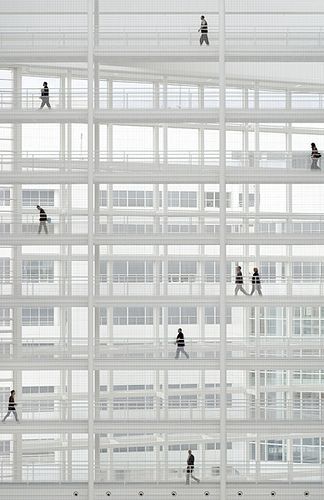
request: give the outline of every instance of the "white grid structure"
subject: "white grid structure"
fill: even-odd
[[[284,498],[322,498],[323,484],[324,438],[323,429],[323,366],[324,180],[320,160],[311,162],[309,148],[313,140],[324,151],[322,76],[318,66],[322,60],[324,6],[301,2],[292,9],[288,2],[274,2],[269,13],[267,2],[228,1],[204,2],[203,10],[209,23],[210,47],[199,46],[200,12],[194,2],[179,5],[143,2],[142,8],[127,1],[115,6],[103,0],[56,1],[47,12],[38,0],[26,4],[17,0],[9,7],[0,6],[0,229],[1,235],[0,276],[0,398],[4,414],[10,389],[15,387],[20,424],[9,419],[0,428],[0,478],[5,496],[16,500],[39,498],[120,498],[217,498],[231,500],[242,495],[249,500],[277,495]],[[250,290],[251,270],[257,265],[261,273],[263,296],[234,296],[235,266],[242,265],[245,287]],[[188,447],[193,450],[200,484],[185,485],[185,471]],[[183,327],[190,359],[174,360],[177,327]],[[47,225],[49,234],[38,234],[37,204],[42,205],[53,221]],[[49,81],[51,109],[39,110],[39,88],[44,80]]]

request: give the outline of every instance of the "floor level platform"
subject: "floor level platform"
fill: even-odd
[[[184,123],[199,124],[219,124],[219,109],[175,109],[138,109],[134,110],[130,109],[94,110],[94,122],[100,124],[108,124],[106,123],[134,125],[135,124],[180,124]],[[269,109],[256,110],[240,109],[226,109],[226,122],[231,123],[323,123],[323,109],[306,109],[301,110],[297,109],[290,110],[286,109],[277,110]],[[88,114],[86,109],[61,110],[57,109],[31,110],[19,110],[3,109],[0,115],[0,123],[88,123]]]
[[[138,433],[142,434],[149,433],[181,433],[185,427],[187,433],[207,433],[214,434],[220,432],[220,420],[212,418],[208,419],[182,418],[176,419],[166,418],[154,419],[145,418],[137,419],[102,419],[94,421],[94,433]],[[319,420],[310,421],[309,419],[301,420],[296,419],[284,420],[275,420],[269,416],[269,420],[245,419],[227,419],[227,432],[236,437],[248,434],[255,435],[256,433],[261,437],[284,436],[293,434],[297,436],[324,436],[323,421]],[[77,433],[88,433],[88,419],[43,420],[38,419],[34,420],[22,420],[19,424],[12,420],[0,424],[0,434],[18,434]],[[184,413],[189,414],[189,409]]]
[[[114,357],[113,353],[107,358],[102,357],[94,359],[94,370],[103,370],[112,369],[120,371],[150,371],[157,370],[170,371],[175,370],[183,372],[200,371],[203,363],[204,370],[220,370],[220,365],[219,358],[213,358],[195,357],[196,353],[189,349],[187,349],[190,355],[190,359],[179,358],[179,361],[172,358],[168,359],[135,357],[126,358]],[[256,370],[308,370],[311,364],[313,370],[321,370],[323,367],[323,360],[320,355],[316,356],[303,356],[289,359],[285,357],[265,357],[259,358],[251,357],[228,359],[226,363],[227,370],[237,370],[239,364],[239,370],[245,371]],[[47,369],[56,370],[65,370],[68,362],[70,370],[88,370],[88,361],[86,357],[54,356],[40,356],[32,358],[4,358],[0,357],[1,366],[1,370],[43,370],[45,364]]]
[[[94,236],[93,241],[95,245],[194,245],[215,245],[219,244],[219,233],[205,233],[173,233],[163,234],[159,233],[135,234],[108,234],[105,233]],[[243,233],[227,234],[226,243],[230,245],[324,245],[324,235],[321,233],[306,233],[302,234],[290,233],[277,234],[269,233]],[[84,233],[79,234],[53,233],[47,235],[43,232],[38,235],[36,230],[32,233],[11,234],[3,233],[1,237],[1,247],[8,247],[33,246],[37,244],[44,246],[49,245],[88,245],[88,235]]]
[[[190,165],[148,164],[122,164],[118,165],[106,163],[95,166],[94,177],[94,183],[133,184],[219,184],[219,165],[204,167]],[[324,170],[276,168],[255,166],[250,168],[240,167],[226,167],[226,180],[228,184],[324,184]],[[26,168],[19,167],[19,171],[14,169],[1,172],[1,183],[10,185],[21,184],[49,184],[49,179],[55,179],[55,184],[87,184],[88,180],[86,165],[81,169],[70,164],[71,171],[66,163],[62,171],[59,160],[56,167],[52,163],[48,169],[44,168],[47,163],[45,158],[41,167],[26,164]]]
[[[181,295],[163,295],[159,296],[145,295],[136,295],[94,296],[94,306],[123,305],[141,305],[145,302],[148,305],[159,305],[163,306],[174,305],[175,303],[183,305],[189,304],[202,305],[217,305],[219,301],[219,295]],[[227,298],[227,305],[233,307],[246,307],[248,303],[249,307],[263,306],[323,306],[323,297],[319,295],[298,295],[294,296],[280,295],[256,296],[250,297],[229,295]],[[23,296],[1,295],[1,302],[3,307],[24,306],[36,303],[40,306],[49,306],[88,307],[88,297],[85,295],[76,295],[72,296],[64,295],[50,295],[46,296],[37,294]]]
[[[219,491],[219,480],[216,476],[214,481],[203,482],[187,486],[180,482],[161,482],[157,484],[140,481],[135,483],[95,482],[94,487],[94,500],[104,500],[111,498],[121,500],[137,500],[141,498],[152,500],[167,500],[171,498],[186,500],[198,500],[207,498],[220,500]],[[271,492],[275,492],[276,498],[287,500],[303,500],[308,497],[312,500],[322,500],[323,494],[324,482],[309,481],[289,483],[272,480],[264,481],[254,484],[239,480],[227,483],[228,500],[236,500],[241,497],[245,500],[258,500],[272,498]],[[15,498],[15,500],[70,500],[74,498],[81,500],[89,500],[88,494],[87,483],[83,481],[35,483],[31,482],[22,482],[2,483],[1,490],[4,498]],[[239,491],[244,495],[238,497]]]

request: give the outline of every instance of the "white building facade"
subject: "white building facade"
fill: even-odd
[[[10,390],[15,389],[19,424],[10,416],[0,428],[0,480],[7,499],[78,498],[86,499],[146,497],[152,499],[209,497],[230,500],[237,498],[321,498],[323,489],[324,313],[324,178],[320,158],[311,159],[311,142],[324,152],[322,68],[324,6],[319,2],[291,2],[204,1],[202,6],[192,2],[122,2],[116,6],[104,0],[56,1],[50,7],[38,1],[15,0],[8,6],[0,6],[0,295],[0,399],[2,415],[6,414]],[[188,448],[195,455],[195,474],[202,482],[185,485]],[[183,328],[189,358],[175,359],[177,328]],[[210,46],[199,44],[200,15],[208,20]],[[262,296],[250,294],[254,267],[261,273]],[[246,294],[234,295],[236,267],[241,266]],[[50,108],[39,109],[42,82],[48,82]],[[51,219],[39,235],[39,204]]]

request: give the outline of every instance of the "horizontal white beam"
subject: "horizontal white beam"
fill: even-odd
[[[142,418],[144,419],[118,419],[114,420],[104,419],[94,421],[94,432],[97,433],[157,433],[182,433],[184,428],[188,434],[202,433],[219,434],[219,420],[212,419],[208,420],[190,419],[183,418],[175,419],[165,419],[153,420]],[[323,426],[321,421],[299,420],[274,420],[269,418],[269,420],[258,420],[252,419],[248,420],[242,419],[227,419],[228,434],[242,436],[243,440],[247,434],[255,435],[257,433],[262,437],[295,435],[302,436],[312,435],[313,436],[323,436]],[[87,420],[32,420],[24,421],[23,419],[19,425],[14,420],[7,420],[5,424],[0,427],[0,434],[28,434],[65,433],[69,432],[78,433],[87,433]]]
[[[218,165],[207,169],[196,168],[188,165],[182,165],[181,169],[175,164],[173,169],[166,169],[162,166],[150,165],[148,174],[146,165],[145,168],[126,166],[120,168],[107,164],[107,169],[103,167],[101,172],[94,174],[94,183],[158,184],[165,184],[175,183],[184,184],[212,184],[219,183],[219,176]],[[283,168],[227,168],[226,170],[226,181],[230,184],[243,184],[247,183],[260,184],[274,183],[279,184],[324,184],[324,172],[320,170],[290,170]],[[49,184],[49,175],[58,184],[87,184],[87,173],[78,171],[71,173],[58,170],[51,172],[37,172],[32,170],[20,173],[14,172],[1,172],[1,184]]]
[[[188,486],[184,485],[185,477],[184,474],[181,480],[166,482],[159,478],[158,483],[154,484],[154,480],[143,482],[140,477],[136,482],[129,481],[125,482],[105,481],[101,479],[95,483],[95,499],[98,500],[107,498],[107,491],[111,494],[110,498],[116,498],[120,500],[138,500],[141,490],[144,494],[143,498],[158,500],[165,500],[172,497],[172,492],[176,493],[176,498],[183,500],[196,500],[202,498],[219,498],[219,475],[212,482],[203,480],[200,485],[195,484]],[[311,478],[307,481],[294,479],[289,483],[279,478],[274,478],[272,473],[268,479],[265,472],[262,478],[258,477],[258,483],[254,485],[251,481],[246,481],[240,476],[227,480],[227,490],[228,500],[237,500],[239,491],[243,492],[243,498],[252,499],[270,498],[271,491],[275,491],[277,497],[287,500],[303,499],[305,491],[309,492],[309,498],[318,500],[322,499],[324,483],[316,481]],[[73,498],[73,493],[78,491],[78,498],[83,500],[87,498],[87,485],[85,478],[83,481],[43,482],[20,482],[16,480],[12,483],[2,482],[1,489],[4,498],[19,500],[35,500],[35,498],[46,498],[46,500],[68,499]],[[215,460],[215,468],[220,464]],[[267,463],[268,468],[272,466]],[[207,497],[206,492],[210,493]]]
[[[218,109],[209,110],[205,109],[174,109],[124,110],[117,110],[98,110],[94,112],[94,121],[97,123],[130,124],[151,124],[155,123],[174,124],[180,123],[215,124],[219,122],[219,113]],[[233,123],[323,123],[323,109],[318,109],[289,110],[285,109],[267,110],[244,110],[240,109],[230,110],[226,110],[226,121]],[[52,109],[36,110],[10,110],[2,109],[0,116],[0,123],[87,123],[87,112],[82,110],[76,110],[64,111]]]
[[[167,306],[177,304],[185,305],[189,304],[202,305],[217,305],[219,300],[219,295],[176,295],[164,296],[138,295],[120,296],[94,296],[94,306],[125,305],[156,305]],[[323,306],[323,300],[321,296],[317,295],[312,296],[308,295],[289,296],[281,295],[266,296],[260,297],[255,295],[248,298],[244,296],[227,296],[227,306],[236,307],[274,306]],[[3,307],[23,306],[36,304],[39,306],[48,306],[87,307],[87,296],[48,296],[40,295],[18,296],[2,295],[1,302]]]
[[[94,236],[94,244],[99,245],[144,245],[215,245],[219,244],[219,234],[182,233],[151,234],[125,234],[103,234]],[[226,235],[226,244],[237,245],[324,245],[324,234],[320,233],[306,233],[302,234],[290,233],[282,233],[278,234],[272,233],[235,233]],[[64,234],[46,234],[23,233],[19,235],[2,233],[1,236],[1,247],[17,247],[30,245],[34,246],[36,242],[41,245],[87,245],[87,236],[85,233],[68,235]]]
[[[116,359],[111,355],[106,358],[94,359],[94,370],[106,370],[109,362],[109,368],[113,370],[124,371],[130,371],[171,370],[184,371],[201,370],[202,366],[206,370],[219,370],[219,360],[207,358],[194,358],[191,356],[190,361],[180,359],[176,361],[172,359],[147,358],[131,356],[130,358]],[[284,357],[282,358],[266,357],[266,355],[261,358],[252,357],[227,359],[227,370],[270,370],[274,369],[281,370],[308,370],[311,364],[313,370],[319,370],[323,368],[323,358],[304,355],[302,357],[290,358]],[[87,370],[87,360],[82,358],[78,359],[76,355],[72,358],[69,352],[64,356],[38,356],[28,359],[25,358],[21,359],[12,357],[4,359],[1,356],[1,370],[40,370],[44,369],[44,364],[48,370],[66,370],[68,364],[69,369],[74,370]],[[192,354],[188,348],[189,354]]]
[[[179,49],[175,48],[170,49],[150,47],[145,43],[140,47],[132,49],[132,45],[113,50],[108,47],[95,50],[95,60],[103,64],[111,65],[111,64],[124,66],[130,64],[145,62],[151,63],[160,62],[176,62],[189,63],[194,62],[213,63],[218,62],[218,51],[211,46],[207,48],[199,46],[199,40],[197,40],[197,47]],[[280,46],[276,47],[266,46],[259,47],[251,45],[242,47],[227,49],[226,62],[324,62],[324,56],[323,47],[302,45],[302,51],[300,45],[289,47]],[[58,63],[86,62],[87,52],[85,45],[81,46],[76,43],[65,46],[52,46],[50,50],[39,45],[13,48],[13,46],[0,48],[0,58],[2,62],[12,64],[17,63],[21,64],[40,63]]]

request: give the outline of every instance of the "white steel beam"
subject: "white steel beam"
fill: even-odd
[[[88,194],[87,198],[88,208],[88,307],[88,423],[87,427],[88,437],[88,499],[94,498],[94,482],[95,478],[94,471],[94,462],[95,458],[94,449],[94,359],[94,292],[93,284],[94,280],[94,273],[93,269],[94,263],[94,243],[93,239],[94,231],[94,197],[93,193],[94,187],[94,181],[93,177],[94,169],[94,0],[88,0],[88,19],[87,23],[88,37],[88,56],[87,60],[88,68],[88,111],[87,115],[88,135]]]
[[[137,419],[108,419],[94,420],[94,433],[127,433],[143,433],[171,433],[181,434],[185,427],[187,435],[200,433],[216,435],[220,433],[220,421],[213,419],[205,420],[188,418],[172,419],[162,417],[158,420],[145,418]],[[321,420],[314,421],[294,419],[286,420],[263,419],[259,420],[253,419],[238,418],[236,420],[227,418],[227,429],[228,439],[233,435],[236,439],[242,436],[242,428],[244,428],[243,438],[245,439],[247,434],[259,433],[261,438],[265,436],[268,440],[271,436],[295,435],[299,437],[304,436],[324,436],[323,427]],[[79,419],[71,420],[22,420],[20,424],[8,419],[5,425],[0,426],[0,434],[44,434],[72,432],[78,434],[88,433],[88,420]]]
[[[226,252],[226,213],[227,209],[226,184],[226,70],[225,55],[226,51],[225,32],[225,0],[219,0],[219,156],[220,160],[219,179],[220,204],[219,213],[219,219],[220,225],[218,242],[219,246],[220,272],[220,289],[219,302],[220,324],[220,497],[225,500],[227,499],[227,370],[226,360],[227,356],[226,338],[227,332],[227,316],[226,291],[227,287],[226,264],[227,259]]]

